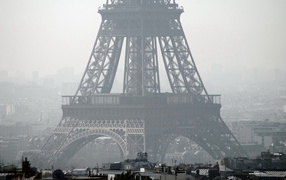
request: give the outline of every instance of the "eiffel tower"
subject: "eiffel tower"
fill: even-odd
[[[105,136],[110,137],[117,143],[124,158],[134,158],[138,152],[147,152],[152,160],[163,161],[168,145],[179,136],[188,138],[195,142],[210,154],[215,160],[223,157],[246,156],[245,152],[220,116],[220,95],[211,95],[207,92],[196,66],[185,36],[180,19],[183,9],[173,0],[108,0],[98,11],[101,16],[102,20],[96,40],[82,79],[74,96],[62,96],[63,102],[62,106],[63,114],[61,121],[43,147],[38,157],[44,158],[45,165],[55,164],[61,166],[85,145],[99,137]],[[122,48],[125,52],[125,59],[123,83],[123,92],[119,94],[111,93],[112,87],[121,57]],[[164,65],[172,93],[161,93],[158,60]],[[159,51],[162,56],[157,56]]]

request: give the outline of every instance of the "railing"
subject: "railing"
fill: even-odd
[[[102,94],[91,96],[62,96],[62,106],[71,105],[85,105],[104,106],[102,105],[110,106],[129,105],[127,106],[135,105],[133,106],[148,105],[161,105],[168,104],[166,105],[177,104],[221,104],[221,95],[208,95],[193,96],[189,94],[179,94],[163,93],[161,94],[157,94],[145,96],[138,96],[119,94]]]
[[[140,7],[148,6],[157,7],[166,7],[167,5],[168,9],[170,9],[179,10],[177,9],[183,10],[183,8],[178,6],[178,4],[173,1],[169,0],[157,0],[149,1],[145,0],[137,1],[125,1],[113,0],[115,1],[110,1],[105,4],[101,7],[99,7],[99,10],[111,10],[118,9],[116,10],[123,9],[124,9],[132,7]]]

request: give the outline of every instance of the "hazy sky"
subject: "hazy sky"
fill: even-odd
[[[100,15],[97,13],[98,7],[105,3],[105,0],[0,0],[0,70],[8,70],[11,74],[17,72],[25,72],[28,77],[32,71],[39,71],[41,75],[55,74],[60,69],[66,66],[74,67],[76,73],[82,72],[86,66],[101,20]],[[211,69],[212,65],[223,64],[223,68],[229,68],[232,70],[246,68],[279,68],[286,69],[286,0],[177,0],[176,2],[183,6],[185,11],[182,15],[181,20],[191,49],[196,62],[200,71],[206,72]]]

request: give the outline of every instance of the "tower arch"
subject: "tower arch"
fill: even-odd
[[[67,139],[57,151],[53,158],[49,160],[50,163],[57,167],[63,167],[65,162],[66,162],[76,154],[79,150],[92,141],[100,137],[109,137],[114,140],[117,144],[123,157],[121,158],[126,158],[128,154],[127,149],[127,144],[125,140],[116,133],[110,130],[95,129],[91,129],[93,130],[84,131],[71,137]]]

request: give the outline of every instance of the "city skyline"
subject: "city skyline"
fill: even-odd
[[[154,9],[138,0],[120,0],[114,2],[129,2],[135,9],[130,11],[128,5],[117,4],[105,11],[107,19],[101,20],[96,8],[111,0],[0,0],[0,97],[0,163],[9,163],[20,162],[21,157],[31,157],[31,163],[40,168],[74,167],[76,162],[92,167],[95,163],[110,162],[110,157],[129,159],[135,157],[137,152],[148,152],[151,161],[162,163],[173,163],[174,155],[180,158],[195,157],[188,162],[210,162],[230,156],[235,157],[256,157],[262,151],[268,149],[279,152],[285,151],[286,138],[276,134],[285,132],[286,100],[285,31],[286,4],[281,0],[254,0],[250,2],[246,0],[235,1],[223,0],[175,0],[186,11],[180,18],[175,15],[181,11],[168,6],[164,7],[155,3],[168,2],[164,0],[145,0],[154,4]],[[111,65],[117,60],[117,51],[110,47],[108,52],[102,50],[113,35],[124,37],[122,54],[117,72]],[[81,81],[97,32],[101,43],[95,46],[92,58]],[[146,32],[150,33],[150,37],[159,36],[160,47],[153,46],[149,37],[144,37]],[[180,19],[184,28],[181,32],[181,24],[167,26],[166,22],[178,22]],[[133,27],[133,17],[137,17],[143,24]],[[158,49],[159,71],[157,71],[157,58],[150,53]],[[128,23],[124,27],[119,24],[121,17],[127,18]],[[98,30],[100,22],[107,22],[107,28]],[[123,68],[125,53],[128,62],[125,73]],[[115,41],[113,45],[121,49],[121,41]],[[124,43],[132,36],[129,46]],[[150,46],[144,50],[146,42],[150,42]],[[182,32],[186,34],[187,42],[182,37]],[[143,64],[143,60],[156,62]],[[193,65],[192,54],[197,66]],[[114,16],[114,8],[119,15]],[[172,63],[180,59],[182,63]],[[166,11],[171,14],[164,17]],[[104,141],[97,141],[102,136]],[[136,15],[142,13],[141,18]],[[192,53],[188,49],[189,44]],[[106,37],[107,32],[111,33]]]

